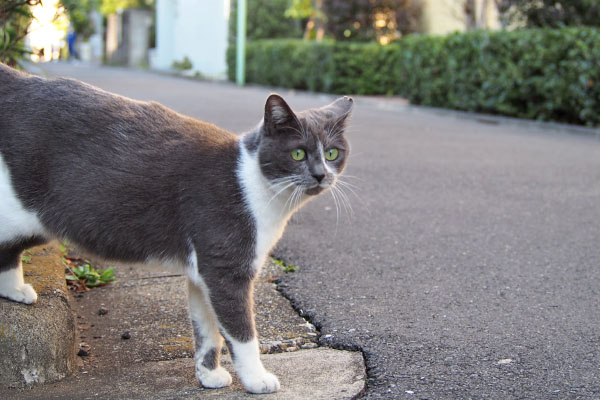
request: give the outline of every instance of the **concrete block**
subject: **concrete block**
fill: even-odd
[[[57,381],[71,374],[76,367],[75,342],[75,319],[69,303],[68,293],[64,276],[64,267],[61,262],[58,245],[54,243],[32,249],[31,261],[23,265],[26,282],[32,284],[38,293],[38,302],[33,305],[25,305],[0,298],[0,372],[0,387],[20,388],[38,383]]]

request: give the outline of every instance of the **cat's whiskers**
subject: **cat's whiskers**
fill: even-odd
[[[346,119],[346,115],[342,115],[344,116],[339,117],[329,130],[327,132],[327,138],[329,139],[333,137],[337,133],[335,130],[335,129],[340,122]]]
[[[300,207],[302,199],[303,199],[304,189],[300,187],[298,188],[300,189],[298,192],[296,196],[295,206],[294,206],[293,210],[297,210]]]
[[[276,190],[279,186],[284,185],[288,183],[293,181],[294,177],[288,176],[290,177],[278,178],[274,179],[269,182],[269,188],[273,190]]]
[[[292,206],[293,198],[299,189],[299,186],[296,186],[293,191],[289,196],[287,199],[281,212],[283,213],[285,211],[289,212],[292,211]],[[289,207],[288,205],[289,202]]]
[[[346,178],[357,179],[355,180],[363,181],[364,183],[364,179],[360,177],[352,175],[348,175],[344,173],[343,177]]]
[[[294,175],[289,176],[272,180],[269,186],[271,190],[275,192],[269,201],[268,200],[267,207],[275,199],[277,198],[293,186],[295,185],[298,187],[301,181],[301,177]],[[287,204],[289,200],[289,196],[282,208],[282,212],[287,210]],[[290,198],[294,194],[295,190],[290,194]]]
[[[334,186],[331,186],[330,189],[331,189],[330,192],[334,201],[335,206],[336,210],[336,228],[339,223],[339,206],[338,199],[336,195],[335,190],[333,190]]]
[[[308,140],[309,136],[309,135],[306,128],[303,124],[300,124],[300,126],[304,140]]]
[[[345,188],[349,190],[360,200],[362,200],[358,194],[356,193],[355,189],[357,190],[360,188],[359,187],[351,183],[338,179],[339,180],[335,183],[338,183],[344,187]]]
[[[299,185],[298,190],[294,197],[295,202],[294,203],[292,210],[293,211],[297,210],[300,206],[304,193],[304,188],[300,186]]]
[[[282,212],[286,210],[289,214],[293,212],[299,208],[303,199],[304,192],[304,188],[299,184],[290,195],[286,201],[283,208]]]
[[[348,190],[362,202],[362,199],[358,195],[354,189],[356,186],[342,180],[338,177],[333,184],[329,187],[336,209],[336,227],[339,223],[340,215],[343,208],[349,222],[354,215],[354,211],[349,197],[345,190],[346,189]]]
[[[269,206],[271,202],[281,194],[292,186],[296,184],[296,182],[290,178],[289,180],[275,185],[273,185],[271,187],[272,190],[277,190],[276,192],[267,203],[266,205]],[[279,189],[274,189],[276,188],[274,187],[278,185],[284,185],[283,188]]]
[[[336,186],[331,189],[337,191],[338,194],[342,204],[349,218],[354,216],[354,212],[351,204],[347,194],[344,192],[343,187],[339,186]]]
[[[306,131],[304,127],[300,123],[300,130],[292,126],[288,126],[289,129],[291,129],[296,132],[305,140],[307,140],[308,136]]]
[[[359,201],[361,205],[361,212],[364,211],[368,214],[372,213],[368,203],[365,201],[364,196],[360,196],[364,193],[362,190],[363,188],[358,186],[354,184],[337,178],[336,185],[339,185],[339,189],[349,192],[349,194],[353,195]],[[364,181],[363,179],[353,176],[343,175],[344,178],[353,178],[358,179]],[[346,193],[349,201],[350,196]],[[350,201],[347,202],[350,204]]]

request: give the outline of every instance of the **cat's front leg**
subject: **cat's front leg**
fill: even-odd
[[[18,266],[4,271],[0,272],[0,296],[16,302],[27,304],[32,304],[36,302],[38,297],[36,292],[30,284],[24,283],[22,268],[20,264]]]
[[[267,371],[264,367],[260,359],[259,345],[255,328],[253,309],[253,283],[251,278],[229,278],[225,280],[219,280],[217,288],[215,281],[209,288],[211,295],[211,302],[218,319],[222,333],[226,340],[231,353],[235,370],[247,391],[253,393],[271,393],[279,390],[280,384],[276,376]]]
[[[23,275],[23,271],[21,261],[21,253],[26,247],[21,242],[17,241],[13,243],[0,243],[0,296],[16,302],[27,304],[32,304],[36,302],[38,297],[32,286],[24,282]]]
[[[235,369],[246,390],[251,393],[270,393],[277,392],[280,387],[279,379],[273,374],[267,371],[260,360],[259,344],[256,335],[247,341],[238,341],[224,331],[230,352],[231,351]]]
[[[193,283],[188,280],[188,297],[190,313],[192,322],[195,341],[195,353],[196,375],[198,379],[205,388],[222,388],[230,385],[232,381],[231,375],[220,364],[220,357],[223,341],[214,313],[206,295],[207,289],[198,287]]]

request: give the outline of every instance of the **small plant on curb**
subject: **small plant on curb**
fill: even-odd
[[[67,255],[72,249],[69,245],[69,243],[65,241],[64,241],[60,243],[60,249],[63,261],[64,263]]]
[[[32,260],[32,256],[33,254],[31,250],[25,250],[21,256],[21,260],[23,264],[24,263],[29,264]]]
[[[94,269],[89,263],[76,267],[68,267],[72,274],[67,274],[65,278],[69,281],[77,281],[89,288],[106,285],[114,280],[114,268],[108,268],[103,271]]]
[[[86,291],[90,288],[107,285],[115,280],[114,274],[115,272],[113,266],[103,270],[96,270],[92,265],[90,261],[79,257],[70,255],[72,249],[67,242],[63,242],[60,246],[62,256],[62,260],[66,268],[66,280],[72,290],[79,291]]]
[[[273,257],[271,257],[271,258],[275,264],[281,268],[286,274],[289,273],[297,272],[300,268],[296,266],[295,265],[286,263],[284,260]]]

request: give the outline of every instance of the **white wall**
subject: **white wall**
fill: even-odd
[[[173,61],[182,61],[186,55],[191,61],[194,69],[205,76],[213,78],[225,78],[226,70],[226,57],[229,10],[229,0],[157,0],[156,7],[157,16],[156,37],[157,45],[155,57],[155,63],[152,67],[158,69],[167,69],[171,68]]]
[[[467,19],[464,10],[465,0],[423,0],[422,28],[425,33],[438,34],[445,34],[456,31],[463,31],[467,29],[466,23]],[[500,25],[497,7],[493,0],[475,0],[475,12],[482,28],[495,29],[499,29]]]

